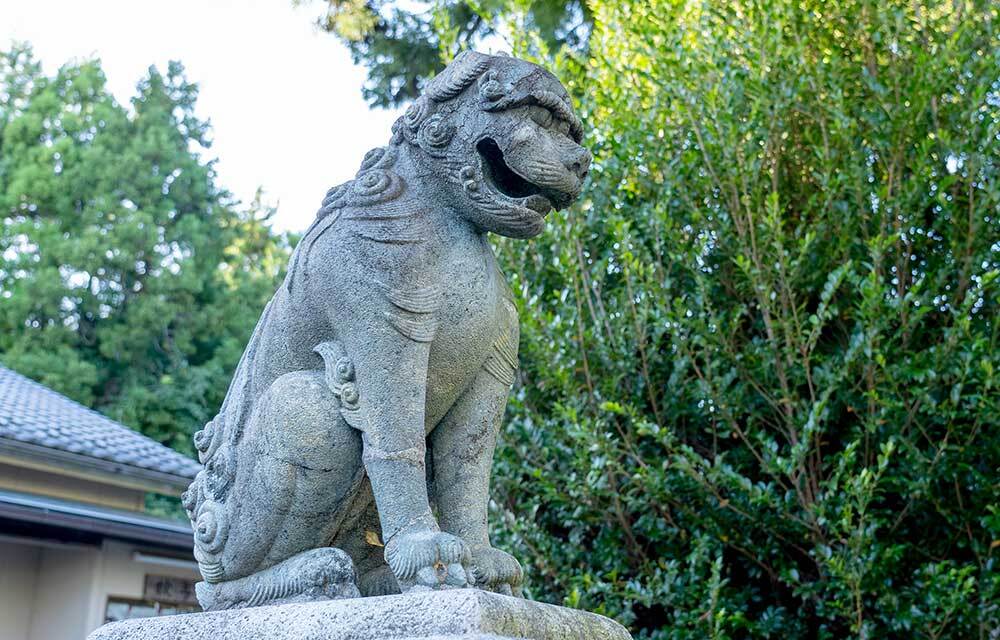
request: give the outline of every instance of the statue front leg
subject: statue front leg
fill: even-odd
[[[461,538],[441,530],[430,509],[425,461],[424,427],[420,422],[420,443],[400,449],[400,442],[391,443],[382,438],[372,438],[367,431],[364,438],[364,460],[379,514],[385,547],[385,559],[395,576],[400,588],[404,592],[416,587],[437,589],[466,587],[469,583],[466,567],[470,560],[469,548]]]
[[[488,507],[491,470],[496,440],[503,417],[509,392],[509,377],[502,375],[500,380],[485,369],[480,371],[470,388],[460,397],[431,435],[434,479],[434,494],[442,529],[463,538],[470,546],[472,554],[472,581],[474,586],[511,595],[520,595],[523,576],[520,564],[513,556],[491,546],[488,525]]]
[[[364,467],[370,481],[385,543],[385,558],[403,592],[413,588],[451,588],[469,586],[465,565],[470,561],[469,548],[460,537],[441,531],[431,510],[427,485],[425,408],[429,351],[436,320],[424,300],[433,298],[432,293],[419,290],[402,292],[388,289],[386,296],[395,303],[381,314],[382,321],[369,322],[378,311],[361,318],[366,321],[363,331],[352,326],[352,317],[345,315],[338,318],[337,327],[343,334],[344,362],[333,371],[344,371],[343,380],[333,379],[328,382],[342,401],[341,413],[347,422],[362,432]]]

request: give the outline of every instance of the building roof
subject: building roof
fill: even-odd
[[[0,521],[7,519],[49,529],[49,533],[58,535],[59,530],[88,533],[191,551],[192,543],[192,531],[190,523],[174,521],[142,513],[70,501],[52,497],[36,495],[0,489]]]
[[[40,455],[52,462],[62,462],[80,465],[105,473],[110,473],[175,489],[182,489],[199,471],[200,465],[193,460],[0,364],[0,452],[6,449],[22,456]]]

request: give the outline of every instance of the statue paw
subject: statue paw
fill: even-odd
[[[523,573],[522,568],[518,560],[508,553],[490,546],[480,546],[473,549],[470,569],[472,585],[478,588],[512,596],[521,597],[522,593]]]
[[[403,592],[413,589],[442,589],[467,587],[470,583],[466,567],[471,558],[467,545],[461,539],[450,534],[431,530],[414,532],[397,534],[386,546],[385,557],[394,574]]]
[[[349,598],[360,597],[360,593],[355,583],[355,575],[352,560],[346,552],[336,548],[326,547],[306,552],[297,557],[297,565],[290,565],[288,571],[293,576],[298,572],[302,593],[297,596],[303,600]]]

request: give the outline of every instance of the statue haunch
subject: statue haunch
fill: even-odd
[[[203,607],[209,610],[274,603],[470,586],[518,595],[523,576],[517,559],[491,546],[486,523],[490,470],[496,438],[517,365],[518,315],[485,234],[489,232],[527,239],[542,232],[544,216],[552,209],[565,207],[577,198],[591,158],[579,144],[583,129],[560,82],[545,70],[515,58],[466,52],[438,76],[395,124],[389,146],[368,152],[355,179],[329,190],[316,218],[294,251],[287,277],[265,309],[237,369],[220,412],[194,439],[204,467],[182,499],[194,526],[195,552],[204,580],[196,589]]]

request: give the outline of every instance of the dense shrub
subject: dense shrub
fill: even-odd
[[[714,2],[597,0],[590,60],[560,59],[523,42],[520,50],[556,64],[578,97],[596,159],[584,202],[553,217],[547,234],[533,245],[500,245],[522,312],[521,372],[495,474],[496,541],[526,561],[531,596],[605,612],[645,638],[997,638],[1000,627],[1000,550],[997,281],[1000,259],[1000,44],[996,3],[790,0]]]

